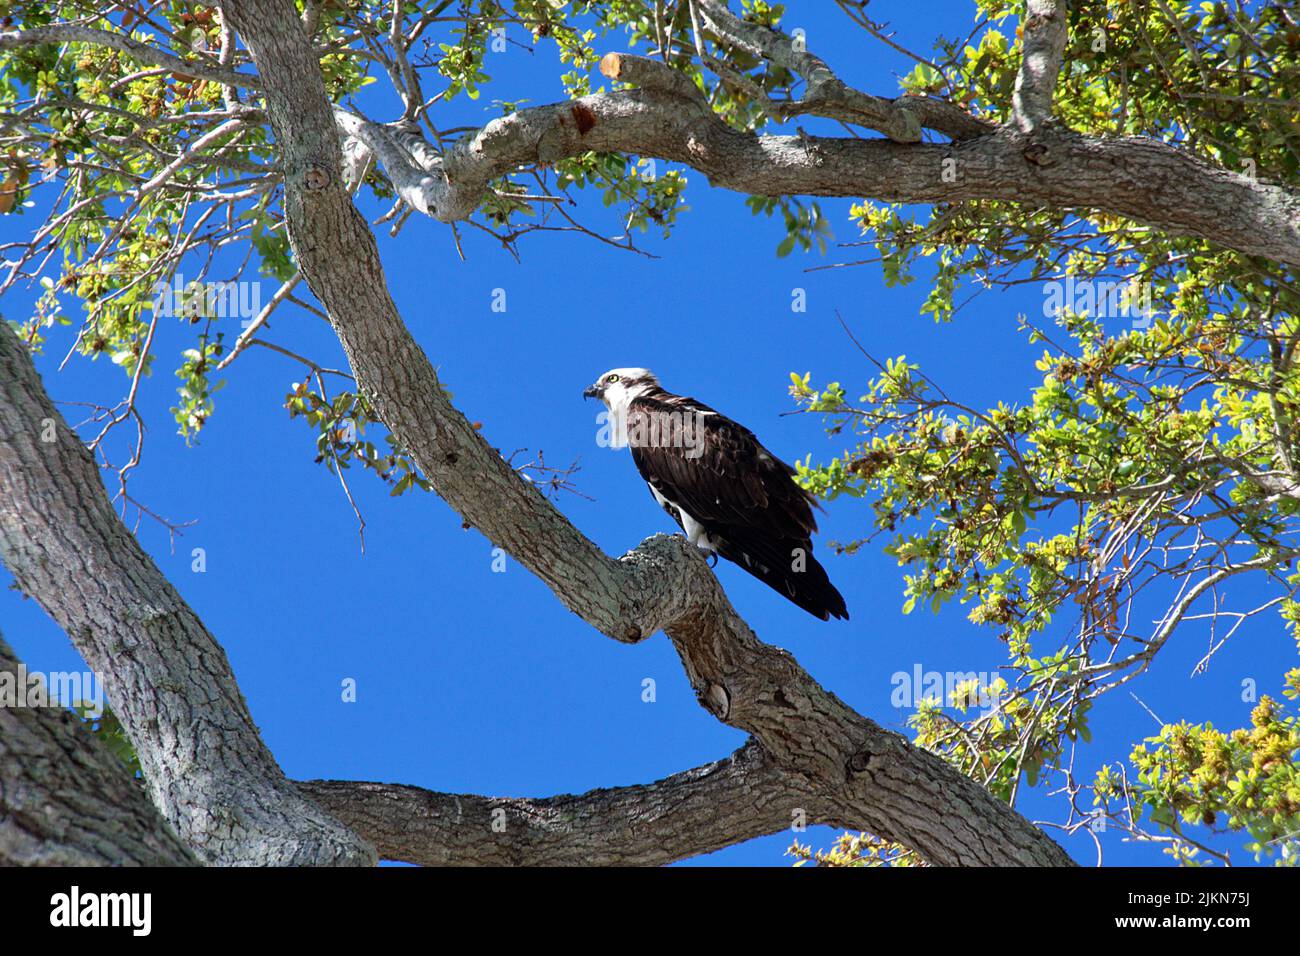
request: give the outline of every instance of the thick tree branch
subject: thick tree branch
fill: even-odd
[[[1026,0],[1026,12],[1021,26],[1022,40],[1022,58],[1013,93],[1012,104],[1013,122],[1022,133],[1031,134],[1050,119],[1054,94],[1067,40],[1067,0]]]
[[[24,347],[7,323],[0,322],[0,556],[24,593],[36,599],[65,632],[104,684],[108,699],[135,746],[153,802],[186,842],[205,862],[233,864],[363,864],[375,862],[374,849],[303,798],[286,779],[260,739],[222,649],[136,541],[111,506],[92,456],[54,409]]]
[[[919,142],[922,128],[932,129],[955,140],[970,139],[993,131],[995,126],[942,99],[906,94],[891,100],[862,92],[843,83],[823,60],[782,32],[737,17],[723,0],[700,0],[699,7],[707,30],[725,45],[741,49],[747,54],[781,66],[804,79],[806,88],[802,98],[786,103],[765,103],[781,120],[801,115],[820,116],[882,132],[897,143]],[[645,85],[632,78],[635,85]]]
[[[537,798],[494,798],[472,795],[437,793],[411,786],[343,781],[310,781],[298,784],[301,791],[376,845],[383,858],[427,865],[491,866],[589,865],[638,866],[661,865],[717,850],[752,838],[791,829],[794,824],[819,822],[819,800],[797,776],[784,771],[752,741],[728,758],[676,774],[652,784],[594,790],[584,794]]]
[[[785,651],[760,643],[731,607],[697,551],[676,538],[655,537],[617,562],[607,557],[497,454],[446,398],[428,361],[398,314],[387,290],[373,235],[342,186],[335,120],[309,45],[288,0],[228,0],[223,9],[250,46],[264,84],[267,106],[286,177],[285,205],[290,239],[311,290],[325,307],[359,381],[381,419],[409,451],[439,494],[468,521],[544,580],[564,603],[603,633],[630,642],[667,629],[702,702],[727,723],[750,732],[784,771],[799,775],[844,819],[915,848],[932,862],[956,864],[1066,864],[1070,860],[1054,842],[966,777],[858,714],[820,687]],[[468,145],[458,146],[444,173],[457,190],[467,169],[498,151],[565,149],[600,130],[581,111],[593,104],[637,117],[645,102],[688,107],[686,124],[706,137],[682,136],[681,147],[710,149],[713,136],[734,135],[674,93],[644,92],[583,100],[539,114],[556,121],[540,130],[555,138],[553,148],[509,121],[490,124]]]
[[[445,178],[442,174],[442,158],[430,149],[419,153],[429,167],[426,172],[405,145],[412,137],[402,137],[396,128],[376,123],[336,106],[333,112],[340,132],[351,141],[361,143],[365,151],[375,157],[383,167],[398,197],[410,207],[423,214],[436,217],[440,202],[446,194]]]
[[[1179,148],[1144,137],[1096,137],[1047,127],[1052,92],[1064,42],[1064,4],[1035,0],[1026,23],[1026,54],[1018,82],[1019,122],[995,129],[941,101],[919,97],[899,98],[923,125],[955,136],[954,144],[924,144],[807,136],[760,136],[733,131],[686,90],[677,71],[651,60],[627,69],[637,58],[620,56],[603,61],[607,75],[637,83],[639,90],[614,92],[515,112],[460,140],[444,156],[404,126],[382,126],[338,109],[340,133],[360,140],[374,151],[387,139],[385,169],[407,203],[441,222],[468,219],[486,194],[489,182],[522,166],[545,164],[593,150],[631,153],[683,163],[704,172],[714,185],[750,194],[861,197],[909,203],[994,199],[1054,208],[1094,210],[1118,215],[1176,235],[1197,237],[1238,251],[1300,268],[1300,194],[1205,163]],[[52,37],[102,43],[197,76],[190,63],[106,31],[63,25],[38,29],[76,32],[0,34],[0,49]],[[210,79],[254,87],[260,78],[226,71]],[[743,24],[779,39],[779,35],[753,24]]]
[[[1062,129],[1041,129],[1031,140],[1013,129],[951,144],[899,144],[885,141],[803,136],[756,136],[735,131],[692,99],[678,95],[654,75],[675,71],[645,59],[644,89],[593,95],[572,102],[525,109],[494,121],[458,142],[441,158],[429,150],[424,165],[406,156],[391,172],[401,189],[418,191],[417,207],[440,221],[455,222],[473,214],[491,181],[522,166],[550,163],[591,150],[622,152],[680,162],[707,174],[712,185],[755,195],[867,196],[885,201],[947,203],[969,200],[1007,200],[1062,209],[1095,209],[1283,263],[1300,266],[1300,195],[1205,163],[1178,149],[1144,137],[1087,137]],[[375,149],[366,121],[356,120],[345,127]],[[619,76],[630,59],[619,56]]]
[[[1300,481],[1286,472],[1267,472],[1269,473],[1247,474],[1248,479],[1259,486],[1269,495],[1300,501]]]
[[[81,725],[81,721],[64,706],[6,706],[0,702],[0,866],[161,866],[196,865],[198,861],[156,810],[126,768]],[[7,675],[15,687],[27,686],[12,650],[0,636],[0,674]]]

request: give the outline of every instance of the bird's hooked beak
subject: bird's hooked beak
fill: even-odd
[[[603,397],[604,389],[596,385],[590,385],[584,389],[583,394],[584,399],[595,398],[599,399]]]

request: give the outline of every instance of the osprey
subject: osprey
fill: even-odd
[[[692,398],[671,394],[644,368],[621,368],[610,370],[583,391],[584,397],[602,399],[610,414],[611,444],[617,447],[630,446],[636,467],[658,503],[674,518],[692,544],[735,563],[819,619],[848,618],[846,603],[812,553],[811,534],[816,531],[812,496],[793,482],[794,469],[766,450],[751,431]]]

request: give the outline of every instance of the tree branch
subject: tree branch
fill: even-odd
[[[785,651],[763,644],[734,612],[698,551],[677,538],[656,536],[619,561],[610,559],[578,531],[530,484],[522,480],[448,401],[428,360],[397,313],[384,281],[374,236],[343,187],[335,122],[310,46],[287,0],[228,0],[223,9],[254,52],[286,178],[285,205],[289,236],[310,289],[325,307],[365,395],[446,502],[548,584],[560,600],[599,630],[621,641],[636,641],[666,629],[702,702],[725,722],[750,732],[783,770],[804,777],[815,792],[863,828],[913,847],[932,862],[958,864],[1068,864],[1069,857],[1042,832],[943,762],[857,714],[818,685]],[[636,116],[643,102],[671,103],[689,127],[708,137],[733,134],[679,96],[655,90],[585,99],[536,113],[557,121],[542,131],[558,138],[553,147],[521,132],[517,123],[497,121],[454,150],[444,170],[453,190],[463,187],[459,174],[485,161],[474,153],[532,151],[534,155],[583,141],[601,128],[580,111],[594,105]],[[683,149],[712,145],[690,133],[680,142]]]
[[[915,143],[921,139],[921,124],[912,112],[897,102],[864,93],[844,84],[821,58],[794,43],[791,38],[760,24],[746,21],[734,15],[725,3],[718,0],[693,0],[703,18],[704,26],[724,43],[781,66],[804,79],[807,87],[803,98],[784,107],[786,115],[812,114],[856,124],[881,132],[897,143]]]
[[[6,322],[0,322],[0,556],[25,594],[34,597],[67,634],[92,669],[102,677],[111,706],[135,745],[152,800],[183,840],[206,862],[226,864],[366,864],[375,862],[374,849],[299,795],[260,740],[223,651],[113,511],[91,454],[55,410],[24,347]]]
[[[1026,12],[1021,24],[1022,42],[1022,59],[1012,97],[1012,116],[1014,124],[1023,134],[1032,134],[1050,119],[1053,97],[1067,40],[1067,5],[1065,0],[1026,0]]]
[[[867,196],[887,201],[947,203],[969,200],[1007,200],[1060,209],[1091,208],[1291,265],[1300,266],[1300,197],[1288,190],[1210,165],[1178,149],[1145,137],[1087,137],[1068,130],[1040,128],[1031,141],[1013,128],[951,144],[901,144],[884,141],[806,136],[759,136],[735,131],[661,74],[676,72],[654,61],[620,55],[601,62],[608,75],[628,78],[627,63],[638,62],[643,89],[592,95],[575,101],[525,109],[493,121],[458,142],[440,158],[427,146],[427,161],[397,170],[398,182],[420,191],[420,208],[444,223],[465,219],[476,210],[491,181],[522,166],[550,163],[591,150],[633,153],[682,163],[707,174],[712,185],[755,195]]]
[[[78,718],[66,706],[0,706],[0,866],[163,866],[196,865],[198,861],[155,809],[126,768],[82,727]],[[27,686],[11,648],[0,636],[0,674],[7,675],[17,688]]]
[[[310,781],[297,784],[301,791],[376,845],[382,858],[426,865],[493,866],[662,865],[791,828],[797,822],[817,823],[817,798],[794,776],[782,770],[752,741],[725,759],[673,775],[652,784],[594,790],[584,794],[532,799],[437,793],[411,786],[345,781]]]

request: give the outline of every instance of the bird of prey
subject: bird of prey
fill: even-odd
[[[636,467],[658,503],[674,518],[692,544],[730,560],[821,620],[849,617],[844,600],[812,554],[811,534],[816,531],[813,497],[793,481],[794,469],[767,450],[748,429],[695,399],[666,392],[652,373],[645,368],[615,368],[584,390],[584,397],[601,399],[609,411],[610,445],[630,447]]]

